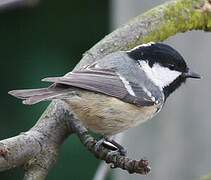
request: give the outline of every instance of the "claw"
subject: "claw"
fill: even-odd
[[[127,152],[125,148],[113,140],[108,139],[108,138],[105,137],[101,139],[96,143],[95,148],[96,152],[97,150],[98,152],[101,147],[102,146],[107,149],[113,151],[114,153],[118,153],[123,156],[126,156]]]
[[[104,140],[102,144],[103,146],[104,147],[110,150],[114,151],[118,151],[119,150],[115,145],[110,142],[106,140],[105,141]]]

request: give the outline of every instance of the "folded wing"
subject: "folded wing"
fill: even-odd
[[[43,79],[43,81],[52,82],[58,84],[62,84],[66,85],[80,88],[85,89],[91,91],[102,93],[110,96],[115,97],[129,103],[134,104],[138,106],[149,106],[155,104],[155,99],[145,92],[141,86],[135,83],[127,81],[128,80],[118,74],[114,71],[105,69],[87,69],[89,70],[77,71],[68,74],[68,76],[60,77],[51,77]]]

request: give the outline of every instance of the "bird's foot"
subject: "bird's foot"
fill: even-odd
[[[112,140],[108,139],[110,138],[104,137],[98,141],[95,146],[95,150],[98,151],[99,151],[99,150],[101,146],[105,148],[114,152],[118,152],[120,155],[125,156],[126,156],[127,152],[127,151],[123,146],[119,144],[116,141]]]

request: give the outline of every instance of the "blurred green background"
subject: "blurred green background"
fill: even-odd
[[[0,13],[0,63],[1,69],[0,74],[1,80],[0,97],[1,101],[0,116],[0,139],[8,138],[27,130],[35,124],[37,120],[49,103],[43,103],[32,106],[23,106],[20,101],[8,95],[7,92],[13,89],[42,87],[47,86],[39,80],[47,76],[57,76],[62,75],[70,71],[81,58],[83,53],[91,47],[108,33],[109,27],[109,1],[96,1],[98,0],[86,1],[82,0],[72,1],[65,0],[61,1],[54,1],[46,0],[41,2],[36,8],[21,9],[3,12]],[[99,161],[94,158],[80,143],[76,137],[68,138],[61,149],[58,162],[48,176],[48,180],[67,179],[92,179]],[[20,169],[15,169],[8,171],[0,172],[0,180],[15,180],[22,179],[23,173]]]

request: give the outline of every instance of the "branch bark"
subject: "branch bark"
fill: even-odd
[[[39,0],[1,0],[0,3],[0,11],[4,11],[2,12],[9,10],[13,10],[19,8],[32,7],[36,6],[39,2]]]
[[[151,41],[162,41],[175,34],[180,32],[184,32],[192,30],[198,30],[211,31],[211,0],[177,0],[168,2],[149,11],[133,19],[129,22],[107,36],[85,53],[79,64],[74,69],[81,69],[93,62],[112,52],[120,50],[127,50],[136,46],[137,45]],[[55,164],[58,154],[59,148],[65,139],[75,131],[69,127],[74,119],[71,111],[63,101],[57,100],[51,103],[35,125],[28,131],[14,137],[0,141],[0,171],[3,171],[12,168],[24,165],[26,171],[24,179],[27,180],[43,180],[47,175],[51,167]]]

